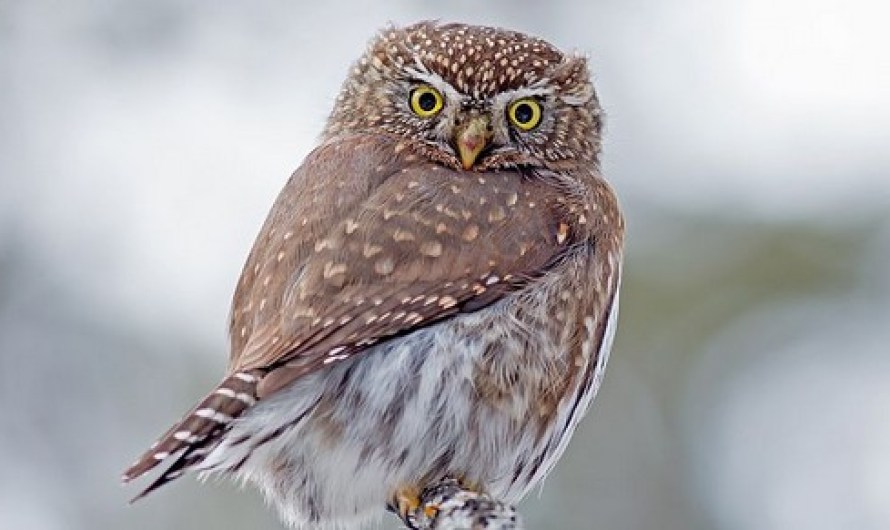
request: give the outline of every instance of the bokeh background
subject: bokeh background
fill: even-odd
[[[880,0],[613,0],[572,3],[521,1],[439,3],[423,1],[340,2],[117,0],[4,0],[0,10],[0,528],[31,530],[105,529],[282,528],[255,492],[185,479],[131,508],[118,480],[121,469],[221,376],[227,353],[225,327],[229,297],[247,251],[279,187],[312,146],[348,66],[380,26],[433,17],[517,28],[589,54],[608,121],[604,165],[626,208],[629,230],[621,325],[605,386],[567,453],[543,489],[520,506],[530,529],[890,529],[890,35],[890,5]]]

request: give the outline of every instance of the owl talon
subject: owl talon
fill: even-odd
[[[411,487],[397,490],[389,504],[389,509],[395,513],[409,529],[413,530],[435,528],[436,520],[440,514],[443,502],[453,498],[460,492],[473,494],[472,489],[464,485],[465,481],[447,478],[421,490]]]
[[[519,530],[523,528],[522,522],[513,506],[493,499],[486,494],[467,487],[468,481],[451,478],[446,478],[418,492],[417,488],[406,488],[397,491],[389,505],[390,509],[398,514],[403,523],[411,530],[429,530],[441,528],[466,528],[500,530]]]
[[[419,528],[417,520],[417,516],[421,506],[421,501],[420,492],[415,488],[408,487],[396,491],[389,505],[389,507],[404,523],[409,529],[416,530]]]

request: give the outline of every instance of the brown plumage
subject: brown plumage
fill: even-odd
[[[566,56],[543,41],[495,28],[425,23],[387,31],[374,41],[345,84],[321,141],[283,188],[247,260],[232,302],[229,376],[124,474],[130,481],[171,457],[177,458],[145,494],[190,469],[236,473],[260,485],[292,524],[338,525],[372,515],[374,498],[399,504],[406,491],[419,491],[431,480],[451,476],[471,481],[481,492],[516,500],[552,468],[600,381],[616,316],[623,225],[615,198],[597,170],[601,114],[582,58]],[[483,451],[477,464],[466,462],[462,445]],[[355,477],[351,495],[338,481],[351,472]],[[356,469],[340,469],[344,461],[354,458]],[[330,504],[335,488],[343,504]],[[432,94],[423,101],[416,94],[421,89]]]

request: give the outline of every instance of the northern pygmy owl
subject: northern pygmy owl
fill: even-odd
[[[227,474],[257,485],[291,525],[302,528],[355,526],[382,513],[387,504],[403,514],[416,507],[418,491],[447,476],[502,501],[516,502],[551,471],[600,385],[616,325],[624,228],[616,198],[599,171],[602,115],[584,57],[564,53],[541,39],[498,28],[426,22],[382,31],[354,65],[339,94],[320,141],[281,191],[248,257],[234,295],[230,321],[231,353],[227,376],[124,474],[128,482],[169,459],[173,462],[143,494],[189,471]]]

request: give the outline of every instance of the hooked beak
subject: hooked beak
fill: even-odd
[[[489,129],[489,118],[482,116],[474,116],[465,123],[458,127],[455,134],[454,140],[462,165],[465,170],[471,169],[479,155],[488,144],[492,137],[492,134]]]

